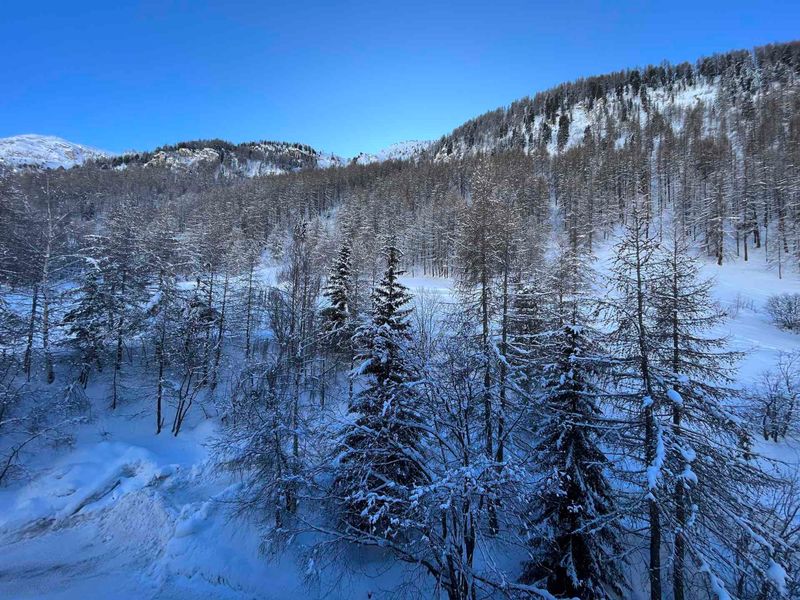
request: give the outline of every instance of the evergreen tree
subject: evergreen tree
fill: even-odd
[[[88,382],[91,370],[95,368],[102,370],[102,360],[109,331],[108,312],[108,299],[103,292],[95,269],[90,267],[84,276],[83,282],[78,291],[78,299],[74,307],[64,316],[63,320],[68,338],[67,343],[79,352],[79,382],[85,388]]]
[[[603,392],[598,386],[600,375],[608,360],[590,323],[590,265],[574,246],[569,246],[555,261],[562,278],[554,297],[552,330],[540,335],[547,350],[541,370],[542,384],[534,436],[533,460],[536,468],[542,475],[543,489],[532,508],[532,560],[526,564],[522,579],[526,583],[543,582],[550,593],[557,596],[599,599],[623,595],[623,578],[616,556],[621,552],[614,494],[606,476],[608,461],[599,444],[604,421],[597,397]]]
[[[396,518],[408,508],[410,491],[421,481],[423,471],[417,459],[420,440],[416,397],[412,385],[416,378],[409,354],[410,339],[408,318],[410,295],[397,278],[404,272],[399,269],[400,251],[390,244],[384,251],[387,266],[382,279],[373,294],[372,321],[359,334],[366,347],[360,358],[359,374],[366,380],[364,389],[357,395],[350,409],[355,421],[346,428],[342,437],[342,450],[335,487],[346,504],[346,520],[352,528],[392,538],[403,530]]]
[[[345,242],[341,246],[338,254],[331,268],[323,294],[330,304],[321,311],[323,336],[331,347],[343,350],[350,346],[353,334],[354,322],[353,308],[351,298],[353,291],[353,279],[351,259],[352,248],[349,242]]]
[[[557,351],[554,362],[545,368],[541,421],[536,432],[538,441],[533,451],[536,466],[544,475],[544,490],[532,512],[535,517],[534,559],[526,565],[522,580],[526,583],[545,581],[547,590],[557,596],[597,599],[622,596],[624,579],[617,563],[617,555],[621,550],[616,523],[614,493],[606,477],[608,461],[599,444],[598,428],[602,425],[602,415],[596,399],[599,391],[595,384],[600,368],[592,335],[584,323],[571,323],[552,333],[551,348]]]
[[[512,369],[512,378],[519,389],[531,394],[539,386],[538,377],[542,358],[545,351],[546,332],[548,331],[548,317],[547,294],[543,288],[540,280],[529,280],[517,283],[509,318],[508,361]]]

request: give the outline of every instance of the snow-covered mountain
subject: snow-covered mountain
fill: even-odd
[[[184,142],[173,145],[160,147],[153,151],[139,152],[134,151],[117,154],[71,142],[58,137],[34,134],[27,134],[0,139],[0,172],[24,169],[44,169],[69,168],[81,165],[90,160],[98,161],[106,166],[121,169],[133,165],[148,167],[166,167],[175,171],[197,171],[205,169],[216,170],[219,175],[230,177],[250,177],[286,173],[311,168],[326,168],[346,165],[348,161],[334,154],[322,152],[303,144],[263,141],[234,144],[221,140],[203,140]]]
[[[235,145],[221,140],[199,140],[158,148],[154,152],[126,154],[111,162],[116,166],[139,164],[145,167],[167,167],[174,171],[194,171],[206,169],[216,170],[219,175],[226,177],[251,177],[287,173],[307,169],[343,166],[346,161],[335,155],[319,151],[307,145],[281,142],[260,141],[243,143]]]
[[[31,134],[0,138],[0,165],[11,169],[26,168],[40,168],[51,169],[63,167],[68,168],[84,164],[85,161],[112,157],[113,153],[71,142],[55,136]]]
[[[352,163],[364,165],[392,160],[418,160],[433,145],[432,141],[411,140],[393,144],[375,153],[360,153],[351,159],[321,151],[304,144],[268,141],[249,142],[234,144],[221,140],[201,140],[184,142],[160,147],[153,151],[114,154],[67,141],[58,137],[30,134],[0,139],[0,170],[25,168],[34,169],[70,168],[84,163],[88,160],[97,160],[108,167],[123,169],[133,165],[148,167],[165,167],[178,172],[212,170],[222,177],[251,177],[280,174],[315,168],[322,169],[345,166]]]
[[[390,160],[414,160],[420,157],[433,143],[432,141],[422,140],[410,140],[392,144],[374,154],[361,152],[352,160],[357,164],[368,164]]]
[[[800,41],[729,52],[699,59],[696,63],[664,64],[657,66],[638,67],[572,81],[518,100],[470,120],[435,142],[425,153],[434,160],[444,161],[482,154],[498,154],[510,151],[530,153],[544,152],[552,156],[586,142],[608,144],[622,147],[630,140],[635,140],[646,127],[680,126],[694,110],[709,130],[732,126],[731,109],[744,106],[746,111],[757,99],[771,96],[778,90],[790,90],[797,86],[796,56],[800,56]]]

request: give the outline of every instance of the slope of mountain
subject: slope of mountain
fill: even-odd
[[[134,165],[146,167],[167,167],[176,171],[216,170],[219,175],[227,177],[251,177],[292,172],[310,168],[327,168],[347,165],[347,160],[333,154],[321,152],[307,145],[282,142],[263,141],[234,144],[221,140],[197,140],[160,147],[151,152],[128,152],[119,155],[74,143],[54,136],[27,134],[0,139],[0,173],[23,169],[45,169],[70,168],[94,161],[103,167],[121,169]]]
[[[578,144],[593,136],[621,146],[631,133],[658,119],[668,120],[672,126],[678,125],[691,109],[702,103],[707,109],[717,105],[723,114],[730,106],[741,107],[753,102],[755,98],[794,86],[800,75],[800,41],[719,54],[699,59],[696,63],[667,64],[632,69],[577,80],[514,102],[510,106],[490,111],[463,124],[431,146],[429,156],[441,160],[514,150],[530,153],[538,149],[552,154]]]
[[[74,143],[55,136],[31,134],[0,138],[0,166],[13,169],[22,168],[69,168],[83,164],[89,160],[111,158],[113,154],[105,151]]]

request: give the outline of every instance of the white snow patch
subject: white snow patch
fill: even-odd
[[[34,134],[25,134],[0,139],[0,166],[4,165],[14,168],[30,167],[47,169],[68,168],[84,164],[88,160],[110,157],[115,155],[109,152],[71,142],[58,137]]]

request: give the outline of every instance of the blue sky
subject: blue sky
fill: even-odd
[[[51,134],[109,150],[144,149],[188,139],[218,137],[237,142],[259,139],[297,141],[347,156],[379,149],[397,140],[437,138],[469,118],[566,80],[637,65],[695,59],[701,55],[800,37],[800,2],[740,1],[601,2],[519,1],[404,2],[242,1],[209,2],[168,0],[84,2],[3,0],[0,15],[0,137],[23,133]]]

